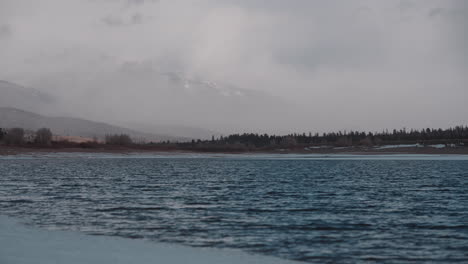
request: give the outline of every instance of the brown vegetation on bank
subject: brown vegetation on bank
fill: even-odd
[[[445,130],[434,130],[427,129],[419,131],[412,130],[408,132],[404,130],[390,132],[374,133],[353,132],[345,133],[339,132],[320,135],[293,134],[281,136],[263,134],[236,134],[218,138],[214,137],[210,140],[193,140],[189,142],[164,142],[136,143],[126,134],[107,135],[103,140],[84,138],[77,138],[83,140],[69,140],[77,137],[54,136],[48,128],[42,128],[34,132],[26,131],[21,128],[0,129],[0,154],[35,152],[95,152],[118,153],[141,152],[184,152],[219,153],[289,153],[332,154],[344,153],[351,154],[370,154],[403,153],[426,154],[468,154],[468,127],[458,127]],[[401,144],[407,145],[394,146]]]

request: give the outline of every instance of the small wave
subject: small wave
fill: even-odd
[[[282,210],[267,209],[253,208],[247,208],[249,209],[245,209],[244,211],[250,213],[258,213],[273,212],[277,212]]]
[[[319,210],[315,208],[295,208],[293,209],[289,209],[285,211],[292,212],[314,212]]]
[[[0,202],[13,203],[34,203],[34,201],[29,199],[13,199],[11,200],[1,200]]]
[[[413,224],[410,224],[406,225],[410,228],[419,229],[425,229],[436,230],[455,229],[468,229],[468,225],[431,225]]]
[[[106,212],[123,211],[142,211],[161,210],[166,210],[169,208],[163,207],[113,207],[111,208],[95,209],[95,211],[100,212]]]
[[[360,230],[364,230],[368,229],[372,226],[371,225],[365,224],[360,224],[356,225],[349,225],[337,226],[333,225],[327,226],[306,226],[308,225],[300,226],[289,226],[283,228],[285,228],[293,230],[308,231],[347,231]]]

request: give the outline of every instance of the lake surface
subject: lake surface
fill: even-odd
[[[141,156],[97,155],[85,156],[68,154],[32,157],[0,157],[0,214],[22,218],[34,225],[50,229],[75,230],[97,235],[107,235],[174,243],[200,247],[235,248],[254,253],[314,263],[386,262],[390,263],[447,262],[468,262],[468,161],[464,158],[392,158],[352,157],[256,156]]]

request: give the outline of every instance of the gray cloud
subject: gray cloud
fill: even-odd
[[[148,3],[156,3],[160,0],[126,0],[126,4],[129,6],[138,6]]]
[[[144,18],[142,14],[140,13],[134,13],[131,17],[131,23],[134,24],[141,24],[143,22]]]
[[[456,1],[454,4],[453,10],[450,14],[451,19],[453,28],[453,37],[456,48],[456,50],[459,50],[461,54],[460,58],[462,63],[468,68],[468,34],[467,30],[468,26],[468,1]],[[457,56],[457,54],[454,55]]]
[[[125,24],[122,18],[121,18],[117,16],[109,15],[103,18],[102,17],[102,22],[107,25],[112,27],[116,27],[125,25]]]
[[[430,10],[428,15],[431,17],[435,17],[442,16],[446,13],[446,9],[438,7],[434,8],[433,8]]]
[[[112,27],[116,27],[129,26],[142,24],[148,20],[150,19],[146,17],[140,13],[137,12],[127,17],[124,17],[116,15],[109,15],[102,18],[101,21],[106,25]]]
[[[0,38],[6,38],[11,36],[12,34],[12,30],[10,25],[8,24],[2,24],[4,25],[0,25]]]
[[[215,130],[228,130],[230,123],[260,130],[283,130],[377,129],[399,127],[445,126],[468,123],[466,76],[468,46],[466,1],[446,0],[408,0],[404,1],[362,0],[355,1],[213,0],[110,1],[104,0],[66,2],[57,0],[30,1],[24,0],[5,0],[0,2],[0,18],[11,22],[15,35],[0,51],[0,78],[51,91],[72,103],[77,97],[91,105],[73,107],[79,112],[94,116],[89,111],[97,108],[101,119],[121,117],[144,120],[154,116],[157,120],[198,123]],[[183,98],[188,101],[196,86],[190,84],[168,85],[166,76],[171,73],[184,78],[264,93],[266,98],[281,98],[283,107],[273,106],[272,102],[261,101],[254,111],[260,113],[282,109],[286,113],[292,104],[298,107],[289,115],[281,115],[281,120],[271,120],[271,116],[258,114],[255,121],[247,114],[229,115],[230,120],[222,120],[229,110],[221,110],[213,95],[196,96],[201,103],[180,102],[166,94],[168,87],[177,87],[188,93]],[[229,103],[231,113],[242,112],[243,102],[239,96],[237,104]],[[128,100],[133,94],[138,94],[141,102]],[[219,95],[234,94],[218,87]],[[151,97],[158,98],[160,104],[151,104]],[[115,114],[114,109],[125,109],[124,113]],[[99,101],[105,101],[105,107],[99,107]]]
[[[468,23],[468,2],[466,1],[455,0],[450,2],[443,7],[434,7],[428,12],[428,16],[432,19],[440,23],[445,23],[444,32],[447,39],[448,53],[457,62],[468,67],[468,35],[467,31]]]

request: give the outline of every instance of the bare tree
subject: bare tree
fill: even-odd
[[[46,128],[41,128],[36,131],[34,142],[37,144],[46,145],[50,145],[52,140],[52,133],[50,129]]]
[[[359,143],[360,144],[366,146],[372,146],[373,144],[372,138],[369,136],[365,137],[365,138],[360,140]]]
[[[132,141],[129,135],[123,134],[117,135],[119,134],[114,134],[116,135],[106,135],[105,139],[105,143],[111,145],[128,145],[132,144]]]
[[[281,140],[281,145],[284,147],[292,147],[297,145],[297,140],[292,136],[287,136]]]
[[[0,129],[0,141],[2,141],[4,137],[7,133],[5,129],[1,128]]]
[[[340,137],[336,140],[335,145],[339,147],[347,147],[352,145],[352,139],[349,138],[345,136],[342,136]]]
[[[24,143],[24,136],[25,134],[24,129],[20,128],[10,128],[7,133],[4,137],[5,143],[11,145],[20,145]]]

